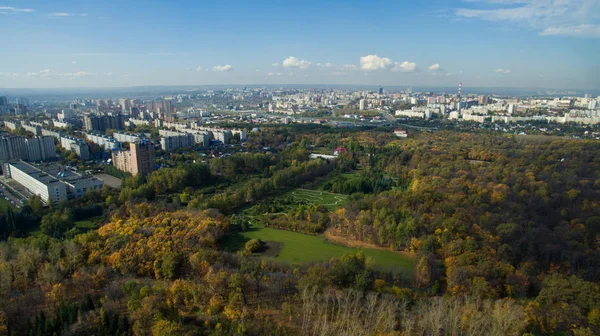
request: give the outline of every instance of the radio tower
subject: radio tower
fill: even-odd
[[[459,83],[458,92],[458,112],[460,116],[461,114],[461,96],[462,86],[462,82]]]

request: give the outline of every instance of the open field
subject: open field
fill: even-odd
[[[246,241],[253,239],[260,239],[267,242],[267,250],[264,254],[279,261],[293,263],[302,263],[314,261],[326,261],[332,258],[339,258],[346,254],[356,253],[360,249],[331,243],[322,236],[313,236],[277,229],[261,227],[253,227],[248,231],[242,232],[225,237],[220,243],[226,251],[234,252],[243,248]],[[396,252],[381,249],[361,248],[366,257],[378,267],[404,274],[410,278],[414,277],[414,260],[409,256]]]

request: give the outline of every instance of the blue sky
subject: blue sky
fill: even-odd
[[[599,89],[600,83],[600,0],[511,0],[407,1],[391,0],[351,1],[306,0],[301,2],[285,1],[117,1],[20,1],[4,2],[0,1],[0,35],[4,47],[0,48],[0,88],[49,87],[226,84],[338,84],[455,86],[461,80],[464,86],[489,86]]]

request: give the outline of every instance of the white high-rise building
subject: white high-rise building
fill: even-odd
[[[365,108],[365,100],[363,99],[362,98],[359,102],[359,110],[364,110]]]
[[[595,110],[597,108],[598,104],[599,103],[595,100],[591,100],[588,105],[588,109],[591,110]]]
[[[517,110],[517,105],[515,104],[509,104],[508,107],[507,111],[509,115],[511,115],[516,114]]]

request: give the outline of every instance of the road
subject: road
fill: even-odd
[[[382,114],[384,118],[387,118],[385,119],[391,122],[396,122],[396,118],[391,114],[388,112],[383,112]]]

